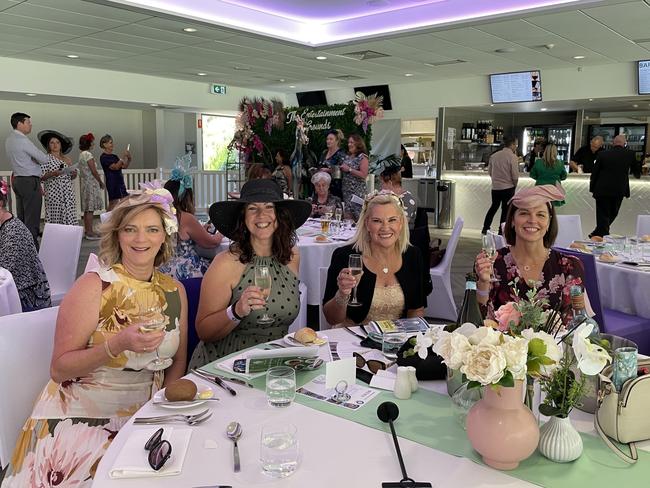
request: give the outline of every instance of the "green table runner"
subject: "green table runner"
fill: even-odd
[[[376,409],[383,401],[392,401],[400,407],[400,415],[396,422],[396,430],[399,436],[437,450],[483,464],[480,456],[472,447],[465,432],[452,415],[451,398],[429,390],[420,389],[408,400],[397,400],[392,393],[383,391],[361,409],[353,411],[298,394],[295,401],[311,408],[389,433],[389,427],[377,418]],[[587,485],[591,488],[613,488],[617,486],[626,488],[650,486],[650,453],[639,451],[639,461],[634,465],[627,465],[608,449],[600,438],[592,435],[581,434],[584,447],[583,455],[574,462],[562,464],[550,461],[537,452],[521,463],[517,469],[503,472],[509,475],[541,486],[553,488],[577,488]],[[302,386],[324,371],[322,367],[319,371],[297,372],[297,387]],[[257,389],[265,390],[265,376],[250,381]],[[211,363],[200,369],[210,372],[225,373]],[[435,478],[428,481],[435,483]]]

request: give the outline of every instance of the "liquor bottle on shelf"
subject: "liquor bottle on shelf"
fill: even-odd
[[[447,326],[446,329],[451,332],[467,322],[472,323],[480,327],[483,323],[483,317],[479,307],[476,291],[477,281],[477,275],[473,272],[471,272],[466,275],[466,287],[463,300],[457,319],[456,324]]]

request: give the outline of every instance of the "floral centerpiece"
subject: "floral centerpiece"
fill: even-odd
[[[356,92],[354,103],[354,113],[355,111],[354,123],[363,127],[364,132],[367,132],[368,126],[373,124],[375,121],[383,118],[384,112],[382,107],[383,97],[376,94],[368,96],[361,92]]]

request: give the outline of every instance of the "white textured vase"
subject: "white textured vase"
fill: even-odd
[[[560,463],[570,462],[580,457],[583,451],[583,443],[579,433],[573,426],[569,418],[551,417],[540,429],[539,449],[540,453],[552,461]]]

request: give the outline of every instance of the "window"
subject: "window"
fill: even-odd
[[[202,114],[202,131],[203,153],[203,169],[217,171],[225,170],[226,163],[230,160],[230,162],[237,161],[238,155],[237,151],[235,150],[229,152],[228,145],[233,138],[235,131],[235,117]]]

